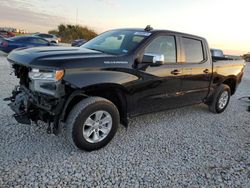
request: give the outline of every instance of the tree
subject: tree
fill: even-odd
[[[57,30],[53,30],[49,31],[50,34],[54,34],[60,36],[62,41],[62,42],[66,42],[68,43],[74,41],[72,40],[81,39],[89,40],[97,36],[97,34],[94,30],[87,28],[89,27],[83,26],[85,27],[78,25],[74,25],[66,24],[68,25],[60,24]]]
[[[58,35],[58,31],[56,30],[51,30],[50,29],[49,34]]]
[[[244,61],[250,62],[250,52],[248,53],[243,55],[243,58],[246,60]]]

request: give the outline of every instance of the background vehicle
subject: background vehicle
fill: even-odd
[[[54,43],[58,44],[60,40],[61,39],[56,36],[51,34],[49,34],[48,34],[39,33],[35,34],[32,36],[36,36],[44,39],[50,42],[50,43]]]
[[[6,38],[13,37],[16,35],[14,33],[2,30],[0,30],[0,35]]]
[[[0,35],[0,44],[4,39],[4,37]]]
[[[130,118],[146,113],[200,103],[206,103],[211,111],[215,113],[220,113],[224,111],[242,78],[245,65],[244,61],[224,60],[213,61],[207,42],[204,38],[187,34],[164,30],[153,30],[150,26],[145,29],[122,29],[106,32],[91,40],[79,48],[67,48],[63,47],[53,48],[38,48],[19,50],[9,54],[8,59],[12,64],[15,74],[20,80],[20,85],[14,89],[13,95],[7,100],[11,100],[10,106],[15,113],[14,117],[18,122],[28,124],[32,121],[41,120],[48,123],[48,130],[51,131],[53,124],[53,132],[58,133],[63,122],[66,126],[68,140],[79,148],[87,151],[98,149],[108,144],[116,132],[119,122],[126,126]]]
[[[71,46],[79,47],[88,41],[84,39],[76,39],[78,40],[74,40],[71,44]]]
[[[241,60],[244,59],[240,56],[230,55],[224,55],[223,51],[219,49],[210,49],[213,60],[213,61],[224,60]]]
[[[2,51],[6,53],[8,53],[17,48],[26,47],[31,47],[48,46],[55,46],[55,44],[52,44],[47,41],[44,39],[38,37],[28,36],[19,36],[17,37],[6,38],[4,39],[0,42],[0,51]]]
[[[15,34],[11,32],[2,30],[0,30],[0,34],[1,36],[7,38],[16,36],[15,35]]]

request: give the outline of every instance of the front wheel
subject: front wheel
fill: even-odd
[[[230,100],[231,92],[230,87],[224,84],[221,84],[217,89],[213,97],[211,104],[209,104],[209,109],[214,113],[222,113],[226,108],[227,107]]]
[[[74,145],[80,149],[88,151],[96,150],[102,148],[110,142],[114,136],[117,130],[119,123],[119,113],[115,105],[110,101],[103,98],[97,97],[92,97],[84,99],[80,102],[73,108],[68,117],[66,123],[67,139]]]

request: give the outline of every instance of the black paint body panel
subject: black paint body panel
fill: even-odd
[[[244,64],[242,61],[220,62],[213,63],[206,40],[200,37],[176,32],[160,30],[153,30],[151,35],[137,48],[128,54],[119,56],[106,54],[99,52],[82,48],[64,47],[56,47],[34,48],[17,50],[9,54],[8,59],[11,63],[31,68],[64,70],[65,74],[61,82],[70,85],[76,90],[80,90],[84,91],[91,87],[96,87],[102,85],[107,85],[109,89],[113,87],[119,88],[124,94],[125,100],[127,104],[127,113],[130,118],[140,114],[188,105],[204,102],[208,97],[212,95],[217,86],[229,78],[235,79],[237,86],[240,82],[243,74]],[[166,64],[156,67],[141,63],[142,56],[145,48],[155,37],[167,35],[175,36],[177,49],[177,63]],[[205,60],[200,63],[185,63],[185,56],[182,51],[182,45],[181,38],[182,36],[196,39],[202,41]],[[177,69],[181,72],[178,76],[171,73]],[[134,30],[137,31],[145,31],[143,30]]]

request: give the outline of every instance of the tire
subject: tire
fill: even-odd
[[[100,97],[91,97],[83,100],[74,106],[69,115],[66,121],[66,136],[69,142],[74,146],[82,150],[89,151],[96,150],[101,148],[107,145],[112,139],[117,131],[118,126],[120,121],[119,113],[115,105],[110,101]]]
[[[209,110],[214,113],[221,113],[225,110],[228,105],[230,100],[231,92],[230,87],[227,85],[223,84],[219,86],[215,92],[215,94],[213,96],[212,101],[209,105]]]

